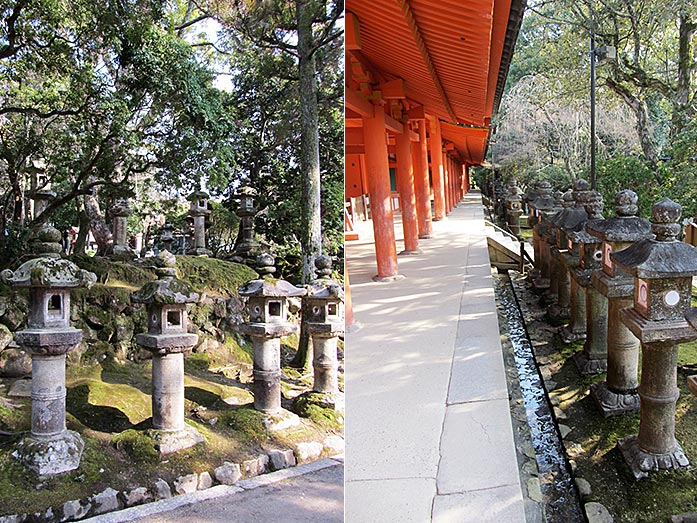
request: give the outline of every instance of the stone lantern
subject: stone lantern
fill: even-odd
[[[156,258],[159,266],[156,270],[159,279],[148,283],[139,290],[131,294],[131,302],[146,304],[149,332],[136,334],[136,343],[152,353],[152,385],[153,437],[156,447],[161,454],[167,454],[193,446],[203,441],[203,437],[192,427],[184,423],[184,353],[189,353],[198,340],[198,335],[187,333],[187,317],[186,304],[200,301],[201,295],[190,290],[186,284],[176,278],[176,257],[165,249]]]
[[[505,198],[506,208],[506,217],[508,226],[511,232],[517,236],[520,236],[520,217],[522,214],[522,199],[518,193],[518,188],[514,180],[508,188],[508,193]]]
[[[175,240],[174,232],[175,228],[168,220],[160,229],[160,235],[159,240],[162,245],[163,249],[168,251],[173,254],[175,254],[173,245]]]
[[[97,280],[94,274],[80,269],[73,262],[59,258],[61,232],[46,224],[38,233],[31,244],[33,253],[38,256],[24,263],[16,271],[4,270],[1,275],[4,282],[11,286],[29,288],[31,293],[30,309],[26,329],[16,332],[15,341],[32,356],[32,410],[31,433],[20,441],[13,456],[40,475],[52,475],[74,470],[79,466],[84,443],[78,434],[66,429],[66,401],[65,372],[66,354],[77,346],[82,338],[82,330],[70,327],[70,288],[90,286]]]
[[[551,207],[537,207],[539,222],[535,227],[539,241],[540,267],[540,276],[533,281],[533,289],[538,292],[543,292],[550,289],[550,281],[553,268],[551,254],[551,248],[556,242],[556,235],[555,230],[552,226],[551,218],[563,209],[563,193],[556,191],[553,196]]]
[[[250,336],[253,341],[254,406],[256,410],[273,415],[281,413],[280,364],[280,337],[297,332],[297,326],[288,321],[287,297],[298,297],[306,294],[306,290],[295,286],[284,280],[273,279],[272,275],[275,271],[274,258],[268,254],[263,254],[257,257],[257,271],[260,275],[260,279],[250,281],[239,288],[239,295],[247,298],[247,308],[250,320],[241,325],[242,332]]]
[[[315,260],[318,278],[308,287],[308,293],[304,299],[309,304],[306,308],[310,315],[305,319],[308,330],[312,338],[313,347],[314,391],[327,394],[331,397],[336,397],[339,392],[337,375],[338,371],[337,348],[338,337],[344,334],[344,291],[341,285],[330,278],[331,270],[331,259],[326,256],[318,256]]]
[[[697,339],[697,334],[684,318],[690,306],[692,277],[697,275],[697,249],[676,239],[681,231],[680,220],[682,209],[680,205],[666,198],[652,207],[652,231],[656,238],[642,240],[619,252],[610,254],[617,268],[628,271],[634,278],[633,306],[621,311],[621,319],[641,343],[642,353],[641,381],[638,388],[641,404],[639,433],[618,442],[619,449],[637,479],[647,476],[649,471],[670,469],[689,466],[689,462],[675,437],[675,408],[679,394],[677,386],[677,364],[678,344]]]
[[[650,223],[646,220],[637,216],[637,196],[633,191],[625,190],[617,193],[615,197],[616,208],[616,216],[587,226],[588,233],[602,239],[602,270],[594,272],[592,276],[592,286],[608,299],[607,332],[607,380],[591,386],[591,395],[605,417],[639,411],[640,403],[637,391],[638,383],[639,341],[620,319],[620,310],[632,306],[634,283],[632,276],[625,270],[615,265],[610,254],[618,252],[641,240],[652,238]]]
[[[204,256],[212,256],[213,252],[206,248],[206,236],[205,225],[206,217],[210,215],[211,211],[208,206],[209,195],[205,192],[200,190],[193,193],[189,196],[190,203],[189,216],[193,218],[194,238],[193,245],[188,254]]]
[[[254,241],[254,217],[256,212],[254,204],[254,199],[257,195],[256,191],[253,187],[243,186],[238,191],[236,195],[239,203],[236,213],[240,220],[238,235],[230,259],[240,263],[244,263],[253,264],[252,254],[259,247],[258,243]]]
[[[530,214],[528,217],[528,226],[533,228],[533,244],[535,264],[538,273],[542,271],[541,240],[538,227],[542,213],[550,211],[553,207],[552,188],[550,182],[541,182],[537,184],[536,198],[529,203]],[[548,273],[544,277],[549,278]],[[543,275],[538,274],[539,278]]]
[[[602,252],[601,247],[601,240],[587,232],[589,227],[596,227],[603,219],[602,215],[603,203],[602,196],[596,191],[592,191],[586,208],[588,219],[583,229],[572,235],[572,241],[579,243],[579,268],[576,273],[577,284],[585,289],[586,299],[586,338],[583,350],[574,354],[573,359],[580,373],[585,375],[605,372],[607,364],[607,299],[591,285],[592,274],[601,269]]]
[[[111,210],[113,221],[113,241],[112,258],[118,260],[131,260],[137,257],[135,251],[128,246],[127,235],[127,218],[133,213],[129,203],[128,199],[123,198],[118,200]]]

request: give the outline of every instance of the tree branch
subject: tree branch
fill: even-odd
[[[18,0],[14,7],[11,15],[7,19],[7,44],[1,47],[0,48],[0,59],[7,58],[14,55],[24,46],[22,45],[16,46],[16,40],[17,36],[16,29],[16,24],[22,10],[26,7],[28,0]]]

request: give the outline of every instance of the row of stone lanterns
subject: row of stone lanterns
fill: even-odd
[[[530,202],[530,219],[538,230],[535,240],[537,279],[534,284],[542,291],[546,285],[557,291],[548,293],[547,300],[564,298],[565,277],[570,277],[570,306],[569,323],[561,329],[562,338],[569,341],[586,338],[583,350],[573,357],[581,373],[607,372],[607,380],[592,387],[591,394],[604,416],[640,411],[640,428],[638,434],[620,441],[618,447],[636,478],[645,477],[651,471],[671,469],[688,466],[688,460],[675,438],[675,408],[679,394],[677,386],[677,346],[697,338],[697,309],[690,310],[692,276],[697,275],[697,249],[679,241],[681,207],[667,198],[653,206],[651,223],[637,216],[636,193],[621,190],[615,197],[615,216],[607,219],[601,217],[602,203],[599,196],[578,182],[574,188],[577,209],[582,205],[587,216],[575,225],[569,222],[569,211],[558,211],[549,201],[550,188],[546,185],[537,186],[535,201]],[[641,383],[638,379],[639,346],[642,350]],[[564,303],[556,302],[556,311],[563,309]],[[585,312],[585,329],[580,321]],[[548,250],[553,242],[557,249]]]

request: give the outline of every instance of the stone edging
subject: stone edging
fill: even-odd
[[[295,443],[296,450],[272,450],[239,464],[226,462],[211,473],[207,471],[180,476],[170,484],[159,478],[151,488],[139,487],[121,493],[110,487],[85,499],[68,501],[61,506],[36,513],[0,516],[0,523],[61,523],[71,521],[80,521],[92,523],[112,523],[132,521],[134,518],[171,510],[198,502],[252,489],[340,464],[343,460],[343,437],[330,435],[323,443]],[[296,457],[302,461],[317,459],[323,451],[335,452],[332,457],[297,465]],[[119,514],[129,514],[122,518]],[[219,485],[213,486],[214,481]]]

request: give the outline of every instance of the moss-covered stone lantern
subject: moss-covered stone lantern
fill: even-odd
[[[553,265],[552,260],[551,248],[556,242],[556,234],[555,229],[552,225],[551,218],[561,211],[563,207],[563,193],[557,190],[553,195],[551,207],[537,207],[539,221],[534,230],[534,234],[537,234],[539,241],[540,270],[539,275],[533,282],[533,289],[537,292],[544,292],[550,290],[550,281],[552,274]],[[544,197],[540,196],[536,201],[536,203]],[[548,299],[555,299],[557,296],[552,296]]]
[[[20,441],[13,455],[30,469],[41,475],[53,475],[76,469],[79,465],[84,445],[80,435],[66,429],[66,403],[65,370],[66,354],[77,346],[82,338],[82,330],[70,327],[70,290],[75,287],[90,286],[96,281],[96,275],[82,270],[73,263],[59,257],[61,232],[46,224],[35,236],[31,245],[33,253],[36,257],[24,263],[16,271],[4,270],[1,275],[3,281],[11,286],[29,288],[31,297],[27,328],[15,333],[15,341],[32,356],[32,410],[31,433]]]
[[[304,300],[308,301],[306,309],[310,315],[303,320],[307,321],[307,327],[312,339],[313,347],[314,391],[333,396],[338,395],[338,370],[337,347],[338,337],[344,334],[344,289],[337,281],[331,279],[331,259],[326,256],[320,256],[315,259],[317,278],[308,288],[308,292]]]
[[[602,270],[594,272],[592,276],[592,286],[608,299],[607,340],[607,380],[591,386],[591,395],[605,417],[639,411],[640,404],[637,389],[638,385],[639,341],[620,319],[620,310],[632,306],[634,282],[631,274],[616,265],[610,255],[618,252],[641,240],[652,238],[650,222],[637,216],[637,196],[633,191],[625,190],[617,193],[615,197],[616,216],[590,225],[586,228],[590,234],[602,240]]]
[[[533,231],[533,244],[535,267],[534,278],[542,277],[542,266],[541,241],[539,230],[540,221],[544,212],[549,212],[553,207],[552,187],[550,183],[545,181],[537,184],[536,189],[533,193],[534,199],[529,200],[529,207],[528,226],[532,227]],[[544,277],[549,278],[548,272]]]
[[[259,244],[254,241],[254,218],[256,211],[254,204],[254,199],[257,195],[256,191],[253,187],[244,186],[239,188],[235,196],[238,200],[238,207],[236,213],[240,220],[238,233],[230,259],[239,263],[245,263],[252,266],[254,262],[254,253],[258,253]]]
[[[175,229],[171,222],[167,221],[160,229],[159,241],[162,246],[163,250],[166,250],[175,255],[173,246],[175,239],[174,233]]]
[[[298,297],[306,294],[306,290],[295,286],[284,280],[275,279],[271,276],[275,273],[274,258],[268,254],[263,254],[257,257],[257,271],[260,275],[259,279],[249,281],[239,288],[239,295],[247,298],[247,309],[250,320],[241,325],[241,331],[253,339],[253,349],[254,405],[255,409],[268,414],[277,414],[281,413],[280,364],[280,338],[296,332],[298,327],[288,321],[287,297]]]
[[[506,208],[506,215],[508,227],[512,233],[519,237],[520,234],[520,217],[523,213],[522,206],[522,199],[519,193],[519,189],[513,180],[508,187],[508,192],[505,198]]]
[[[189,254],[204,256],[213,256],[212,251],[208,250],[206,246],[206,232],[205,228],[206,218],[212,213],[208,206],[209,195],[205,191],[199,190],[191,194],[188,198],[190,202],[189,216],[193,218],[194,238],[194,242],[193,247],[189,250]]]
[[[158,279],[147,284],[131,295],[131,302],[145,304],[147,308],[148,332],[136,334],[136,341],[140,346],[153,353],[152,378],[152,420],[153,430],[152,434],[156,447],[162,455],[190,447],[203,441],[202,436],[192,427],[184,423],[184,354],[190,352],[198,340],[198,336],[187,332],[187,317],[186,304],[200,302],[201,296],[189,288],[187,284],[176,278],[176,257],[165,249],[156,257],[160,266],[156,270]]]
[[[689,462],[675,436],[675,408],[679,394],[677,383],[677,363],[678,345],[696,339],[697,335],[685,319],[692,298],[692,277],[697,275],[697,249],[676,239],[681,231],[680,220],[682,209],[680,205],[666,198],[652,207],[651,229],[656,238],[639,241],[619,252],[610,254],[617,268],[628,271],[634,278],[633,307],[621,310],[621,319],[642,344],[642,371],[638,391],[641,401],[639,433],[619,441],[617,445],[637,480],[646,476],[651,471],[688,467]]]

